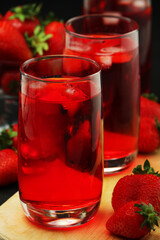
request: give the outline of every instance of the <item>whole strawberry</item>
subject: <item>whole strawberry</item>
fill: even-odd
[[[4,19],[9,21],[10,24],[17,29],[23,34],[27,32],[29,36],[31,36],[36,26],[40,24],[40,22],[38,18],[37,19],[37,15],[39,15],[42,5],[37,5],[34,3],[30,4],[28,4],[20,6],[17,6],[12,8],[5,14]]]
[[[24,61],[32,57],[32,53],[27,44],[24,38],[21,33],[6,20],[1,20],[0,23],[0,60],[7,61],[21,61],[19,62]]]
[[[139,201],[133,201],[127,203],[115,212],[108,220],[106,224],[106,228],[112,233],[119,236],[125,237],[131,239],[136,239],[142,237],[146,235],[152,230],[154,231],[154,225],[158,226],[158,222],[160,219],[157,213],[154,209],[151,204],[148,205]]]
[[[145,117],[146,118],[150,118],[155,119],[155,116],[160,122],[160,105],[157,101],[157,97],[155,95],[147,94],[146,96],[146,94],[143,96],[141,96],[140,106],[141,112],[141,118]]]
[[[155,150],[159,148],[160,140],[160,122],[155,118],[141,117],[140,122],[139,140],[139,144],[138,147],[139,152],[144,153],[154,152]]]
[[[14,150],[10,149],[3,149],[5,150],[0,150],[0,186],[3,186],[8,184],[13,183],[17,181],[17,155]]]
[[[144,169],[143,171],[141,165],[139,165],[134,169],[133,170],[134,175],[128,175],[120,179],[117,183],[113,191],[112,198],[112,205],[114,210],[116,211],[126,204],[128,202],[133,201],[140,200],[147,203],[151,203],[156,211],[160,214],[160,175],[159,173],[154,171],[154,170],[150,165],[149,161],[147,159],[144,164]]]

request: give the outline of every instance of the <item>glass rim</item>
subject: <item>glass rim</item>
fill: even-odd
[[[77,37],[85,39],[106,39],[104,40],[111,39],[124,38],[128,36],[129,35],[133,34],[139,30],[139,24],[134,20],[128,17],[120,16],[116,16],[108,13],[102,14],[104,13],[100,13],[98,14],[89,14],[81,15],[74,17],[71,18],[66,21],[64,27],[65,27],[65,31],[69,34],[75,37]],[[122,34],[117,34],[114,36],[107,36],[107,35],[104,37],[94,37],[87,35],[74,32],[71,31],[67,29],[68,24],[69,24],[76,20],[79,20],[87,18],[96,18],[94,17],[98,17],[113,18],[127,21],[129,23],[134,23],[135,27],[135,29],[134,29]]]
[[[74,55],[67,55],[60,54],[56,55],[46,55],[44,56],[31,58],[22,63],[20,67],[20,73],[24,76],[33,80],[43,82],[57,83],[61,83],[78,82],[83,81],[87,78],[92,77],[97,74],[101,72],[101,67],[97,62],[92,59],[78,56]],[[97,67],[97,71],[91,74],[81,77],[75,76],[71,76],[71,78],[66,79],[68,80],[58,77],[62,80],[60,81],[58,81],[56,77],[37,77],[31,74],[28,74],[24,69],[27,64],[29,65],[29,64],[40,61],[44,60],[55,59],[64,59],[62,58],[73,59],[77,59],[89,62],[93,64]],[[76,80],[72,80],[73,77]]]

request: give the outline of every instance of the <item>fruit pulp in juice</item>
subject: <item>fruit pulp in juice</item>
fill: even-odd
[[[101,99],[101,94],[92,83],[85,82],[64,84],[60,83],[40,83],[31,82],[27,85],[22,87],[22,89],[27,89],[26,92],[20,92],[19,125],[19,183],[20,197],[23,202],[28,203],[43,209],[52,209],[57,210],[74,209],[92,205],[100,201],[102,186],[102,147],[101,136],[102,132]]]
[[[70,42],[70,44],[65,50],[65,54],[79,55],[94,59],[96,61],[101,65],[102,69],[101,75],[103,94],[103,106],[104,128],[104,159],[116,159],[125,157],[130,155],[136,153],[138,140],[139,120],[139,59],[138,48],[133,46],[135,45],[130,38],[118,39],[106,39],[106,35],[90,35],[94,39],[87,39],[87,34],[85,38],[79,41],[76,39]],[[123,46],[120,45],[123,41]]]
[[[141,0],[138,1],[132,0],[127,1],[123,0],[111,0],[113,1],[107,0],[100,0],[85,1],[83,13],[87,14],[94,13],[99,13],[110,12],[112,16],[113,15],[117,15],[117,13],[120,17],[122,15],[130,18],[135,20],[139,25],[139,42],[140,62],[141,84],[141,93],[146,93],[150,92],[151,70],[151,17],[152,9],[151,5],[149,1]]]

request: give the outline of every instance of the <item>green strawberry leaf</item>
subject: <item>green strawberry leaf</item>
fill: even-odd
[[[159,122],[157,117],[155,117],[155,121],[157,130],[160,132],[160,120]]]
[[[17,131],[13,131],[13,129],[11,125],[10,128],[6,130],[5,128],[0,134],[0,150],[6,149],[7,148],[11,148],[13,143],[13,142],[12,138],[17,136]]]
[[[141,226],[142,229],[145,225],[146,226],[149,228],[149,232],[151,232],[151,230],[155,231],[154,225],[155,225],[159,227],[158,221],[160,220],[160,217],[159,217],[157,212],[153,210],[155,209],[154,208],[149,202],[149,205],[145,204],[146,203],[143,203],[139,204],[135,204],[134,206],[139,208],[140,210],[141,211],[136,211],[136,213],[138,213],[144,217],[144,221]]]
[[[157,171],[156,173],[153,167],[152,169],[151,165],[150,167],[150,163],[147,159],[144,163],[143,168],[143,170],[141,165],[139,165],[135,168],[134,168],[132,172],[135,174],[142,174],[140,175],[148,174],[152,174],[157,176],[160,177],[160,173]]]
[[[40,23],[41,21],[41,26],[44,27],[48,25],[50,23],[54,21],[58,21],[63,23],[64,22],[61,18],[61,20],[55,17],[55,14],[53,12],[49,12],[44,19],[41,19]]]
[[[36,56],[36,54],[43,55],[44,49],[46,52],[49,48],[47,41],[48,39],[52,37],[52,34],[48,34],[46,35],[44,31],[44,28],[39,25],[34,29],[33,36],[29,37],[27,33],[24,34],[24,36],[30,49],[32,50],[33,56]]]
[[[22,22],[23,22],[27,19],[34,19],[34,17],[39,15],[40,12],[42,7],[42,3],[38,5],[35,3],[31,3],[33,4],[28,4],[20,6],[17,6],[10,9],[11,12],[14,13],[13,15],[9,17],[9,19],[13,19],[17,18],[18,19]]]
[[[158,98],[154,93],[146,93],[142,94],[143,97],[148,98],[148,99],[153,101],[158,102],[159,99]]]

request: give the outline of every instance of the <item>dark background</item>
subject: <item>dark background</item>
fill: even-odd
[[[6,11],[13,6],[25,4],[34,2],[38,3],[42,2],[43,3],[42,14],[44,17],[47,12],[52,11],[54,12],[56,17],[64,20],[65,21],[72,17],[79,15],[82,13],[82,8],[83,0],[54,0],[36,1],[12,0],[8,1],[3,1],[1,4],[0,12],[4,15]],[[151,88],[151,92],[153,92],[160,97],[160,0],[152,0],[153,13],[152,16],[152,73]],[[16,184],[10,185],[6,187],[0,187],[0,204],[1,204],[9,198],[12,194],[18,190],[18,187],[17,182]]]

